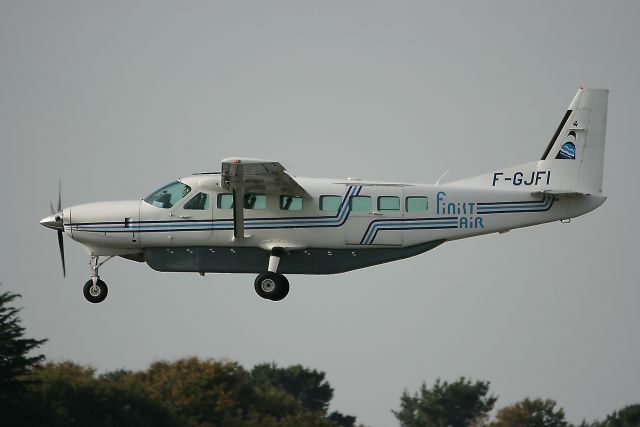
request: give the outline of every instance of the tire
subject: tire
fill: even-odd
[[[289,293],[289,283],[285,276],[276,273],[268,272],[264,272],[257,276],[254,283],[254,287],[257,294],[263,298],[275,301],[280,301]]]
[[[274,301],[280,301],[285,298],[288,294],[290,288],[288,279],[283,275],[279,274],[278,275],[278,279],[281,282],[279,287],[278,292],[272,299]]]
[[[83,291],[84,296],[86,300],[92,303],[99,303],[105,300],[107,296],[108,292],[108,288],[105,282],[99,279],[98,279],[94,288],[92,280],[87,281],[84,286]]]

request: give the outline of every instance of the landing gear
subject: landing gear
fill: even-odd
[[[85,283],[83,290],[84,295],[87,300],[92,303],[99,303],[103,301],[107,296],[108,292],[108,288],[104,281],[97,279],[95,285],[92,279]]]
[[[283,254],[283,250],[279,248],[274,248],[271,252],[269,260],[268,271],[259,274],[256,278],[254,284],[255,289],[260,297],[274,301],[279,301],[285,298],[289,292],[289,281],[285,276],[276,272],[278,267],[280,258]]]
[[[100,303],[107,297],[108,289],[106,283],[99,278],[98,268],[113,257],[109,257],[99,263],[99,256],[92,255],[91,257],[90,266],[91,276],[90,280],[86,282],[83,289],[83,293],[88,302],[95,303]]]
[[[270,272],[265,272],[260,274],[259,274],[255,280],[255,289],[260,297],[274,301],[279,301],[285,298],[289,292],[289,283],[287,278],[281,274]]]

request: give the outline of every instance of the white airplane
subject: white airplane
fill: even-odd
[[[608,93],[607,89],[584,89],[580,87],[540,160],[445,184],[407,184],[345,179],[324,179],[293,177],[278,162],[243,158],[223,159],[221,172],[195,174],[171,183],[140,200],[91,203],[61,209],[60,191],[57,210],[41,221],[42,225],[57,230],[64,275],[65,271],[63,233],[84,246],[91,259],[91,278],[84,286],[84,295],[89,302],[98,303],[106,299],[108,288],[98,275],[99,267],[114,256],[147,263],[152,269],[165,272],[226,273],[256,273],[255,290],[262,298],[280,301],[289,293],[289,282],[283,274],[330,274],[344,272],[418,255],[449,241],[577,217],[603,204],[602,184]]]

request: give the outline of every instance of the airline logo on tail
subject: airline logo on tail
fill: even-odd
[[[567,141],[561,147],[558,153],[554,159],[575,159],[576,153],[576,148],[575,144],[576,138],[576,134],[573,130],[568,133],[567,137]]]
[[[562,146],[560,150],[555,158],[558,159],[575,159],[575,151],[576,149],[574,144],[570,142],[565,142]]]

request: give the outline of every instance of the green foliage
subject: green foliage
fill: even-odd
[[[627,406],[620,410],[616,411],[606,417],[605,421],[599,422],[592,423],[592,427],[636,427],[640,426],[640,404],[635,404]]]
[[[71,362],[48,363],[34,370],[33,374],[39,381],[29,386],[29,392],[25,396],[24,405],[28,410],[22,415],[23,425],[38,426],[98,426],[102,427],[121,426],[148,426],[169,427],[183,425],[177,416],[148,397],[146,391],[140,382],[129,376],[123,376],[116,380],[108,376],[96,378],[94,369],[81,366]]]
[[[195,357],[172,362],[154,362],[147,371],[137,375],[144,385],[151,398],[160,404],[185,417],[191,425],[199,426],[218,425],[226,418],[243,417],[248,411],[250,405],[256,398],[248,373],[236,362],[208,360],[201,360]]]
[[[431,390],[423,383],[419,391],[415,395],[411,395],[406,391],[402,394],[400,411],[392,411],[403,427],[467,427],[481,424],[486,419],[487,415],[492,409],[497,399],[495,396],[487,396],[489,389],[489,382],[478,381],[473,382],[462,377],[450,384],[437,379]]]
[[[22,310],[11,305],[20,295],[9,292],[5,292],[0,295],[0,421],[4,423],[12,422],[13,416],[17,414],[14,406],[21,401],[21,394],[23,393],[25,384],[29,381],[28,376],[35,365],[45,358],[41,355],[29,356],[31,352],[47,341],[24,338],[25,329],[20,325],[21,321],[17,314]]]
[[[335,411],[328,415],[328,419],[339,426],[346,427],[353,427],[356,421],[356,417],[342,414],[342,413]]]
[[[569,423],[565,419],[565,415],[562,408],[556,409],[556,402],[549,399],[545,400],[539,399],[531,400],[527,398],[526,399],[501,409],[497,412],[496,420],[488,425],[488,427],[520,427],[524,426],[531,427],[568,427]]]
[[[328,417],[320,411],[312,411],[285,389],[255,382],[251,374],[235,362],[189,358],[171,362],[155,362],[146,371],[136,372],[119,370],[96,376],[95,369],[70,362],[49,363],[36,367],[31,375],[36,380],[28,386],[23,397],[23,410],[20,415],[21,425],[37,426],[87,426],[110,427],[114,426],[195,427],[251,427],[255,426],[322,427],[353,426],[356,417],[332,415]]]
[[[301,402],[303,406],[313,411],[327,412],[326,411],[333,396],[333,390],[325,379],[325,373],[305,368],[300,365],[291,366],[286,368],[279,368],[275,363],[270,364],[263,364],[257,365],[252,369],[251,374],[255,382],[263,387],[275,387],[285,390]]]

